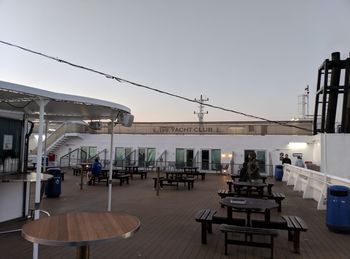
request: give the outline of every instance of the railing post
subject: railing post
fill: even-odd
[[[161,168],[157,167],[157,182],[156,191],[156,195],[159,196],[160,184],[160,169]]]

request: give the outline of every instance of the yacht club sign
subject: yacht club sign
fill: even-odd
[[[214,133],[218,132],[218,128],[208,127],[190,127],[192,126],[187,127],[183,127],[167,126],[162,126],[158,128],[154,128],[153,131],[154,133],[169,134],[189,134],[208,133]]]

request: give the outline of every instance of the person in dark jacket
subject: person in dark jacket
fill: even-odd
[[[247,167],[247,162],[244,162],[242,168],[240,170],[239,177],[239,181],[243,181],[244,182],[248,180]]]
[[[285,164],[291,164],[291,160],[288,156],[288,154],[285,154],[285,156],[282,161],[282,165]]]
[[[95,179],[99,177],[98,176],[101,174],[102,168],[102,164],[100,162],[98,157],[96,157],[94,162],[92,166],[92,169],[91,174],[89,178],[88,184],[91,185],[91,184],[95,184]]]
[[[256,153],[254,152],[250,152],[248,156],[249,160],[247,166],[247,172],[249,181],[255,181],[259,179],[260,179],[259,166],[258,162],[256,158]]]

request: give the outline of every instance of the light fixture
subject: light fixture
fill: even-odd
[[[289,142],[288,147],[291,149],[305,149],[307,147],[307,143],[305,142]]]
[[[222,153],[224,154],[221,154],[221,157],[224,158],[226,157],[226,154]]]

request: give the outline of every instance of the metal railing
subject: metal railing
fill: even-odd
[[[201,171],[213,173],[239,174],[240,169],[242,168],[242,164],[228,163],[213,163],[209,162],[205,163],[192,161],[187,162],[165,161],[159,159],[155,161],[148,161],[150,162],[145,161],[140,164],[138,160],[133,160],[125,159],[123,160],[115,160],[113,164],[115,168],[123,169],[126,166],[138,166],[140,169],[151,170],[159,167],[161,171],[182,171],[186,167],[197,167]],[[273,165],[260,165],[260,174],[267,176],[273,176]]]
[[[79,165],[79,164],[83,162],[88,162],[86,161],[82,161],[81,158],[83,153],[85,153],[85,158],[87,155],[87,153],[85,151],[80,148],[76,148],[60,158],[60,167],[75,167]]]

